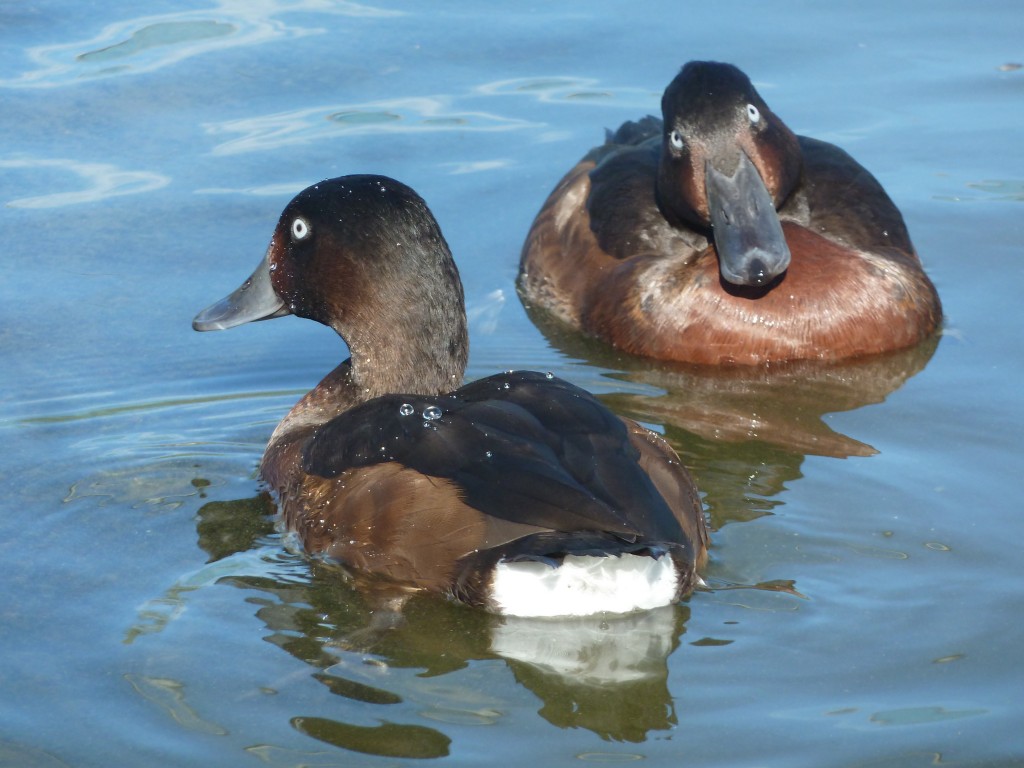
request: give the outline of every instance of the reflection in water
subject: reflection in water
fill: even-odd
[[[125,678],[136,692],[145,699],[155,704],[182,727],[191,731],[215,735],[224,735],[228,732],[221,725],[203,718],[186,703],[184,684],[174,680],[126,673]]]
[[[267,639],[318,670],[313,676],[335,693],[356,701],[381,705],[401,703],[404,694],[384,687],[387,677],[374,678],[372,667],[420,670],[419,676],[434,677],[454,672],[478,660],[504,658],[517,680],[542,700],[541,715],[558,727],[584,727],[607,739],[643,741],[650,730],[666,730],[676,723],[667,683],[667,656],[677,645],[688,610],[674,606],[646,614],[560,621],[502,618],[430,598],[411,598],[399,613],[389,610],[384,596],[346,582],[336,567],[316,565],[311,584],[283,586],[261,578],[233,577],[225,581],[244,590],[260,592],[258,615],[272,633]],[[472,708],[472,692],[464,691],[449,706],[431,707],[422,715],[440,721],[483,721],[495,717],[487,706]],[[382,745],[378,754],[394,754]]]
[[[291,722],[294,728],[300,732],[331,745],[357,752],[391,757],[414,758],[435,758],[447,756],[449,752],[450,738],[431,728],[413,725],[402,725],[386,722],[376,726],[358,726],[320,717],[294,717]]]
[[[538,695],[544,703],[539,713],[551,723],[563,728],[584,727],[607,739],[643,742],[650,730],[667,730],[677,724],[672,697],[667,688],[667,658],[678,644],[689,611],[686,607],[668,606],[656,610],[622,616],[555,622],[507,618],[492,629],[491,651],[507,659],[517,681]]]
[[[209,556],[208,563],[213,563],[236,553],[248,551],[256,546],[257,542],[273,533],[274,527],[272,516],[276,514],[276,508],[268,495],[262,494],[254,498],[226,502],[216,501],[208,502],[201,508],[197,524],[197,531],[202,548]]]
[[[36,159],[19,157],[0,161],[0,168],[28,169],[33,171],[53,169],[74,174],[81,178],[88,186],[84,189],[20,198],[3,202],[7,207],[36,209],[60,207],[70,205],[95,202],[112,197],[148,192],[167,186],[170,182],[169,178],[160,174],[144,171],[124,171],[113,165],[104,163],[85,163],[67,159],[47,158]]]
[[[442,724],[486,724],[500,720],[506,713],[487,691],[459,687],[458,679],[436,680],[484,660],[504,660],[516,680],[541,700],[539,713],[558,728],[585,728],[609,740],[644,742],[649,732],[671,729],[677,722],[668,684],[668,657],[678,645],[690,610],[682,605],[644,613],[564,620],[499,617],[434,598],[400,594],[393,585],[366,582],[329,563],[312,563],[309,581],[275,576],[255,563],[251,549],[260,544],[273,520],[267,496],[233,502],[210,502],[199,509],[198,542],[211,558],[204,572],[216,576],[217,583],[241,588],[268,631],[266,639],[311,667],[311,676],[337,696],[382,710],[359,710],[374,726],[297,713],[289,719],[295,729],[322,742],[358,752],[395,757],[438,757],[448,754],[450,739],[442,728],[400,721],[408,717],[410,701],[416,716]],[[174,698],[174,712],[184,712],[178,698]],[[140,626],[128,632],[138,637]]]
[[[926,366],[940,341],[937,336],[909,350],[838,364],[808,362],[767,368],[687,366],[624,355],[604,344],[584,337],[540,311],[528,307],[528,314],[556,349],[589,364],[622,372],[611,375],[645,390],[643,394],[624,392],[602,395],[601,400],[618,413],[648,424],[665,425],[665,435],[697,478],[699,488],[706,494],[715,529],[727,522],[753,519],[768,513],[779,503],[771,498],[783,490],[786,483],[799,478],[802,459],[808,455],[842,458],[871,456],[878,452],[872,446],[836,431],[826,423],[826,415],[880,403]]]
[[[394,758],[436,758],[451,755],[457,726],[498,723],[509,717],[507,696],[479,685],[480,676],[504,665],[517,683],[538,698],[537,713],[557,728],[585,729],[606,740],[640,743],[679,724],[669,685],[668,660],[685,632],[690,609],[684,605],[624,616],[553,620],[498,617],[429,597],[403,595],[394,586],[366,580],[335,565],[295,558],[283,569],[268,552],[275,508],[267,496],[204,504],[198,512],[197,534],[210,562],[145,606],[125,641],[158,631],[179,616],[192,591],[215,583],[238,588],[265,628],[264,638],[308,667],[299,677],[315,681],[345,706],[329,710],[290,710],[281,714],[295,731],[330,749]],[[936,342],[908,352],[844,365],[729,371],[657,365],[622,357],[574,336],[564,343],[567,352],[617,372],[628,384],[626,391],[602,396],[614,409],[644,421],[661,425],[696,473],[718,525],[769,513],[785,483],[799,476],[804,455],[867,456],[875,449],[827,427],[824,415],[880,402],[928,362]],[[196,719],[186,699],[186,683],[153,676],[132,680],[133,688],[191,729],[219,727]],[[916,710],[880,713],[876,722],[889,725],[948,716],[944,713]],[[791,581],[756,584],[755,589],[801,596]],[[703,647],[729,644],[730,638],[702,637],[689,644]],[[951,709],[950,718],[975,714]],[[718,584],[718,592],[740,587]]]
[[[257,0],[222,0],[211,8],[135,18],[109,25],[93,38],[28,48],[26,54],[36,67],[11,79],[0,79],[0,87],[57,87],[76,83],[82,78],[90,78],[140,74],[158,69],[197,55],[239,46],[255,45],[286,38],[296,38],[325,32],[322,28],[304,28],[286,25],[276,18],[281,15],[309,10],[352,16],[398,17],[402,12],[378,9],[352,2],[337,0],[329,5],[318,0]]]
[[[273,533],[276,510],[270,496],[262,495],[257,497],[233,502],[210,502],[204,505],[198,524],[199,536],[210,557],[205,566],[180,578],[160,596],[146,601],[138,610],[138,617],[125,633],[124,644],[130,645],[143,636],[161,632],[184,612],[189,594],[238,571],[247,572],[252,570],[252,560],[261,560],[255,547]],[[238,557],[226,559],[233,554]]]
[[[624,616],[554,620],[501,617],[427,597],[405,595],[391,585],[371,582],[336,565],[295,558],[283,569],[268,549],[275,513],[268,496],[236,501],[206,503],[199,511],[197,533],[210,562],[144,607],[127,640],[160,630],[178,615],[192,590],[216,583],[240,589],[265,628],[264,638],[308,667],[298,674],[349,705],[327,711],[288,711],[282,715],[295,731],[331,748],[393,758],[433,758],[451,755],[455,726],[498,723],[508,717],[506,697],[479,686],[480,675],[503,664],[518,684],[538,698],[537,713],[556,727],[585,729],[607,740],[638,743],[678,725],[673,696],[668,687],[668,661],[686,630],[689,608],[684,605]],[[666,365],[619,355],[606,347],[554,329],[548,335],[563,351],[623,380],[601,399],[619,412],[665,428],[665,433],[697,475],[716,526],[771,513],[785,484],[798,477],[806,455],[840,457],[873,455],[875,448],[829,427],[826,415],[881,402],[930,361],[937,339],[909,351],[851,363],[728,370]],[[189,717],[182,686],[155,679],[144,690],[176,717]],[[888,725],[976,714],[968,710],[880,712],[872,722]],[[802,599],[793,582],[782,580],[755,585],[716,584],[716,593],[743,588],[747,597],[774,591]],[[494,294],[484,302],[474,322],[488,324],[490,311],[499,309],[505,296]],[[693,646],[722,646],[732,639],[708,636],[690,641]]]

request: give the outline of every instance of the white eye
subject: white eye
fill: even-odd
[[[751,104],[747,104],[746,108],[748,117],[751,123],[755,124],[759,122],[761,117],[761,114],[755,105]]]
[[[678,151],[682,150],[684,146],[684,140],[680,130],[673,130],[669,135],[669,141],[672,148]]]
[[[304,240],[310,235],[310,228],[306,220],[302,217],[298,217],[293,220],[291,228],[291,233],[294,240]]]

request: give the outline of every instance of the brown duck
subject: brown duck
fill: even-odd
[[[689,363],[755,365],[794,360],[839,360],[909,347],[934,334],[941,319],[941,305],[913,247],[902,216],[877,180],[838,146],[794,134],[769,108],[744,73],[730,64],[691,61],[668,86],[662,100],[662,121],[651,117],[624,125],[602,146],[591,151],[562,179],[543,205],[523,246],[518,287],[525,303],[631,354]]]
[[[709,542],[700,500],[690,477],[669,445],[658,435],[609,411],[586,391],[546,373],[506,372],[461,386],[469,348],[463,294],[457,269],[434,217],[415,191],[390,178],[362,175],[327,180],[301,191],[284,209],[261,265],[238,290],[196,316],[195,330],[214,330],[293,313],[332,327],[346,342],[351,355],[296,404],[272,434],[261,464],[261,475],[277,496],[286,528],[297,533],[307,551],[412,590],[424,590],[495,611],[523,615],[557,615],[631,611],[673,602],[693,588]]]

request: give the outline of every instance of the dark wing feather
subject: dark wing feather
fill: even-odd
[[[636,145],[607,145],[602,157],[590,174],[590,186],[586,206],[587,223],[602,252],[613,258],[623,260],[645,255],[698,253],[707,248],[710,229],[702,234],[689,225],[680,227],[670,224],[657,199],[656,188],[661,152],[661,140],[653,139]]]
[[[832,144],[799,135],[804,168],[802,182],[780,213],[785,216],[807,205],[809,219],[808,228],[844,245],[881,252],[893,249],[911,255],[914,251],[902,214],[874,176],[842,149]],[[793,218],[802,224],[799,213]]]
[[[605,143],[591,150],[583,159],[600,163],[604,157],[625,147],[636,147],[650,140],[661,136],[663,123],[661,119],[648,115],[637,121],[628,121],[624,123],[614,132],[606,129]]]
[[[430,476],[451,480],[460,490],[465,502],[485,514],[509,521],[561,531],[610,532],[630,542],[640,537],[679,542],[684,533],[650,479],[638,463],[638,450],[631,444],[625,424],[588,393],[564,381],[537,373],[505,373],[472,383],[445,397],[387,396],[362,404],[324,425],[307,445],[302,459],[307,473],[333,478],[346,470],[391,460]],[[440,409],[440,417],[425,420],[423,413],[432,408]]]

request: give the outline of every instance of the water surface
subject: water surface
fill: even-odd
[[[570,2],[549,6],[282,1],[84,4],[54,0],[0,5],[0,180],[5,278],[0,284],[4,377],[0,413],[6,495],[0,517],[0,680],[0,764],[27,766],[181,765],[388,766],[433,760],[442,764],[563,765],[597,761],[726,766],[980,766],[1024,764],[1020,565],[1022,433],[1022,156],[1024,18],[1015,2],[927,4],[655,3],[626,15],[619,4]],[[254,472],[268,434],[290,405],[346,353],[329,331],[294,318],[201,337],[189,328],[194,312],[236,287],[261,257],[281,208],[296,191],[322,178],[356,171],[390,174],[417,188],[435,210],[463,273],[471,320],[470,379],[508,368],[546,369],[596,391],[613,407],[665,433],[698,478],[715,531],[706,589],[676,607],[625,618],[558,623],[509,622],[428,599],[415,599],[399,620],[329,567],[309,564],[275,533]],[[642,364],[530,321],[512,289],[521,244],[533,215],[560,176],[611,127],[657,109],[662,88],[689,58],[729,60],[746,69],[772,108],[798,132],[839,143],[875,173],[900,206],[948,314],[943,337],[915,351],[837,368],[739,377]]]

